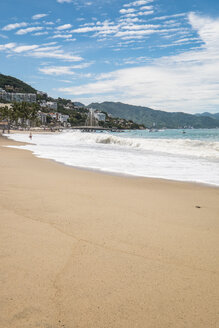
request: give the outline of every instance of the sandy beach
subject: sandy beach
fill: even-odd
[[[5,328],[120,328],[183,328],[217,328],[219,321],[218,313],[219,305],[219,189],[197,184],[168,181],[156,179],[132,178],[76,169],[48,160],[36,158],[29,151],[3,147],[17,143],[0,137],[0,274],[0,327]]]

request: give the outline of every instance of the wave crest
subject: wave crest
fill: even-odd
[[[213,159],[219,160],[219,142],[209,141],[203,140],[181,139],[161,139],[139,138],[130,138],[117,136],[104,133],[102,134],[96,133],[84,133],[76,132],[71,134],[75,142],[89,143],[93,143],[107,145],[112,145],[139,150],[146,151],[181,155],[190,156]],[[68,134],[68,138],[70,137]]]

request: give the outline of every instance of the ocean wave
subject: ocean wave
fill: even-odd
[[[47,146],[58,146],[74,148],[75,147],[96,147],[100,146],[107,150],[108,146],[114,147],[116,149],[135,150],[143,152],[161,153],[166,154],[199,158],[214,160],[219,160],[219,141],[185,139],[181,138],[176,139],[142,138],[113,135],[109,133],[86,133],[78,131],[73,132],[69,132],[53,135],[37,135],[37,142]],[[18,134],[14,135],[9,136],[19,141],[29,142],[26,135]],[[36,140],[36,135],[33,141]]]
[[[219,160],[219,142],[215,141],[198,140],[186,139],[164,139],[136,138],[132,138],[122,137],[104,133],[103,134],[97,133],[86,133],[75,132],[71,133],[66,133],[61,136],[70,142],[86,144],[93,144],[113,145],[122,147],[154,152],[165,153],[174,155],[174,154],[186,156],[191,156]]]
[[[12,147],[30,150],[38,157],[43,158],[52,159],[58,162],[76,167],[80,167],[121,174],[126,174],[136,176],[164,178],[175,180],[203,182],[219,186],[219,141],[214,141],[183,139],[157,139],[129,137],[124,137],[128,134],[118,135],[113,135],[109,133],[91,133],[68,132],[64,133],[47,135],[43,134],[34,135],[31,144],[27,134],[16,134],[8,135],[9,138],[27,143],[26,145]]]

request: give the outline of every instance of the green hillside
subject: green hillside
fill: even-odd
[[[147,107],[135,106],[126,104],[118,102],[104,102],[102,103],[92,103],[87,107],[90,107],[107,112],[109,114],[115,117],[120,117],[124,118],[128,120],[132,120],[137,123],[142,124],[150,128],[154,125],[158,128],[182,128],[186,127],[203,128],[214,128],[219,127],[219,120],[214,119],[210,117],[199,116],[188,114],[181,112],[168,112],[156,110]]]
[[[204,117],[208,116],[206,117],[211,117],[211,118],[219,120],[219,113],[216,113],[212,114],[214,113],[205,112],[204,113],[198,114],[195,115],[200,116],[206,116]]]
[[[6,90],[6,86],[10,86],[14,88],[12,89],[8,88],[8,92],[28,93],[36,93],[36,90],[29,85],[18,79],[11,76],[7,76],[2,74],[0,74],[0,88],[2,88]]]

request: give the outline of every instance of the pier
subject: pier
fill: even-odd
[[[99,126],[75,126],[71,127],[71,130],[81,130],[83,132],[88,132],[103,131],[109,131],[114,132],[118,131],[117,129],[113,128],[106,128]]]

